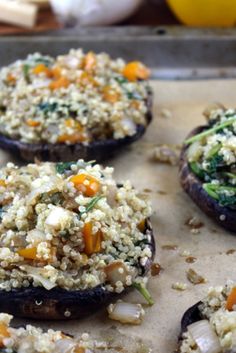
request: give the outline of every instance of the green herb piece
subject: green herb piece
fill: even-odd
[[[227,172],[223,173],[224,175],[225,176],[226,176],[232,179],[236,179],[236,174],[230,173],[231,172]]]
[[[52,59],[48,57],[45,57],[41,56],[43,57],[38,57],[34,59],[34,63],[37,64],[37,63],[41,63],[48,67],[52,65],[53,61]]]
[[[219,196],[219,202],[221,206],[232,206],[236,204],[236,195],[230,195],[230,196],[223,193],[220,193]]]
[[[189,162],[189,166],[193,173],[199,177],[200,179],[204,179],[205,173],[203,169],[201,168],[199,163],[195,162],[191,162],[190,164]]]
[[[30,78],[29,73],[30,69],[30,65],[26,64],[24,64],[23,67],[23,72],[24,78],[27,83],[30,83]]]
[[[142,98],[140,94],[136,92],[127,92],[127,98],[131,100],[134,100],[132,99],[137,100],[142,100]]]
[[[218,153],[222,146],[219,142],[218,144],[217,144],[211,148],[208,152],[206,156],[207,159],[209,159],[216,155]]]
[[[219,200],[219,196],[217,192],[215,192],[215,190],[214,185],[213,185],[210,183],[205,183],[207,184],[203,184],[203,188],[208,194],[208,195],[217,200]]]
[[[132,286],[139,291],[139,292],[145,299],[149,305],[153,305],[154,303],[154,301],[152,297],[146,287],[142,284],[137,282],[133,282]]]
[[[67,171],[70,171],[71,170],[71,166],[74,165],[75,165],[78,163],[74,161],[70,162],[61,162],[56,164],[56,169],[57,173],[62,174],[63,174]]]
[[[236,123],[236,117],[232,118],[231,118],[222,123],[216,124],[215,126],[200,133],[191,137],[183,142],[186,144],[190,144],[196,141],[198,141],[202,139],[202,138],[210,135],[216,132],[225,128],[226,127],[232,125],[235,121]]]
[[[97,196],[93,198],[92,199],[88,204],[86,208],[86,211],[84,212],[88,213],[93,207],[94,209],[94,207],[100,199],[104,198],[104,196],[102,195],[98,195],[100,196]]]

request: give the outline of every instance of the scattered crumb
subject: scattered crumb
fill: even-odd
[[[179,282],[174,283],[172,285],[172,289],[180,291],[183,291],[187,289],[187,284]]]
[[[167,195],[167,192],[166,192],[162,190],[157,190],[156,192],[161,195]]]
[[[178,246],[174,244],[166,244],[160,247],[164,250],[177,250],[178,248]]]
[[[157,162],[166,163],[172,165],[177,165],[179,160],[180,150],[180,146],[176,145],[163,144],[163,145],[156,146],[153,151],[153,160]]]
[[[151,266],[151,275],[154,276],[158,276],[163,269],[159,263],[153,263]]]
[[[200,232],[200,227],[201,229],[204,225],[204,223],[195,216],[188,218],[185,223],[185,225],[189,227],[191,232],[191,233],[195,234],[199,234]]]
[[[192,256],[190,256],[186,258],[185,261],[185,262],[189,263],[193,263],[197,261],[197,258]]]
[[[207,280],[196,272],[196,271],[190,268],[186,272],[187,279],[192,283],[196,285],[197,284],[202,284],[207,282]]]
[[[226,252],[227,255],[234,254],[236,251],[236,249],[230,249],[227,251]]]
[[[160,113],[160,116],[163,118],[171,118],[172,116],[172,115],[171,111],[165,108],[163,108]]]
[[[144,188],[146,189],[143,189],[143,192],[147,193],[151,193],[152,191],[152,190],[148,188]]]
[[[181,257],[187,257],[191,255],[190,251],[188,250],[183,250],[180,254]]]

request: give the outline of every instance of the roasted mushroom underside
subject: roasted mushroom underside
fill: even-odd
[[[98,310],[103,306],[108,304],[119,297],[118,293],[110,292],[102,285],[100,285],[92,289],[69,291],[59,287],[48,290],[41,287],[35,287],[31,286],[27,288],[14,289],[10,291],[0,290],[0,312],[3,312],[11,314],[17,317],[22,317],[34,319],[59,320],[72,319],[81,318],[93,313]],[[146,220],[145,234],[148,236],[148,245],[152,253],[152,257],[146,262],[145,266],[140,265],[139,267],[143,276],[147,274],[153,261],[155,254],[155,242],[152,228],[149,220]]]
[[[15,140],[0,133],[0,148],[11,152],[14,156],[29,162],[31,162],[37,159],[41,161],[63,161],[65,162],[79,159],[90,160],[95,160],[99,162],[103,161],[109,158],[119,150],[124,147],[134,142],[142,137],[146,130],[146,128],[150,123],[152,119],[152,94],[150,91],[146,103],[147,107],[146,120],[146,126],[140,125],[137,125],[137,129],[135,135],[117,139],[113,139],[97,140],[92,142],[87,145],[80,143],[70,145],[55,143],[57,144],[45,143],[24,143],[19,140]]]
[[[226,229],[233,232],[236,232],[236,211],[227,207],[220,206],[218,202],[208,195],[208,193],[204,190],[202,186],[202,182],[190,169],[187,158],[187,154],[188,146],[184,146],[181,153],[180,160],[180,179],[182,187],[203,212],[213,219],[219,224]],[[207,126],[199,126],[190,133],[188,137],[193,136],[203,131]]]

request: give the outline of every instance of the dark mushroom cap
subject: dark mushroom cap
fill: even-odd
[[[0,312],[3,312],[11,314],[17,317],[21,317],[33,319],[54,320],[76,319],[81,318],[93,313],[98,310],[103,306],[108,304],[113,300],[119,297],[118,293],[110,292],[102,285],[92,288],[93,289],[69,291],[65,289],[57,287],[50,290],[47,290],[41,287],[35,287],[31,286],[27,288],[14,289],[9,291],[0,290]],[[152,254],[152,258],[146,262],[145,266],[139,266],[143,276],[147,274],[153,261],[155,254],[155,242],[152,228],[149,220],[146,220],[146,226],[144,232],[147,236],[148,244]]]
[[[128,136],[118,139],[95,140],[88,144],[79,143],[68,145],[64,143],[24,143],[19,140],[15,140],[0,133],[0,148],[12,153],[15,156],[28,162],[32,162],[36,159],[43,161],[49,161],[56,162],[61,161],[66,162],[79,159],[90,160],[95,160],[99,162],[106,160],[116,153],[123,147],[129,145],[142,137],[146,130],[152,119],[152,94],[149,90],[146,102],[147,109],[146,118],[146,125],[137,125],[136,133],[132,136]]]
[[[181,152],[180,161],[180,167],[179,171],[180,177],[180,181],[183,188],[186,192],[204,213],[214,220],[224,228],[232,232],[236,232],[236,211],[228,207],[222,206],[214,199],[208,195],[208,193],[203,189],[202,182],[190,169],[188,163],[187,154],[188,146],[184,145]],[[206,126],[199,126],[190,133],[188,137],[195,135],[207,128]]]

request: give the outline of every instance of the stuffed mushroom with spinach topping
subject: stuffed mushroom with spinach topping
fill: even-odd
[[[181,155],[180,166],[180,177],[183,188],[203,211],[225,228],[232,231],[236,232],[236,219],[235,215],[236,205],[236,109],[226,109],[222,107],[218,107],[218,109],[213,109],[207,114],[208,118],[208,124],[197,128],[191,133],[185,142]]]
[[[208,294],[204,299],[187,310],[182,319],[181,326],[180,346],[178,352],[181,353],[228,353],[236,351],[236,310],[236,286],[234,282],[230,281],[224,286],[213,287],[209,288]]]
[[[34,157],[46,161],[69,161],[81,158],[88,160],[103,160],[122,147],[133,142],[142,136],[151,120],[151,90],[147,80],[149,76],[149,70],[141,62],[135,61],[127,63],[121,59],[112,60],[106,53],[96,54],[92,52],[84,53],[80,48],[54,58],[37,53],[30,55],[24,60],[19,60],[0,70],[0,147],[10,151],[28,161],[34,161]]]
[[[81,317],[98,309],[101,305],[106,304],[127,288],[133,287],[138,288],[151,305],[152,301],[145,286],[147,280],[146,276],[154,257],[155,247],[152,230],[149,220],[151,213],[151,207],[145,196],[137,192],[128,181],[118,186],[112,176],[113,168],[103,168],[99,165],[79,160],[78,162],[29,164],[20,168],[9,162],[6,167],[0,170],[0,203],[1,207],[0,242],[0,310],[18,316],[48,319],[63,319]]]

